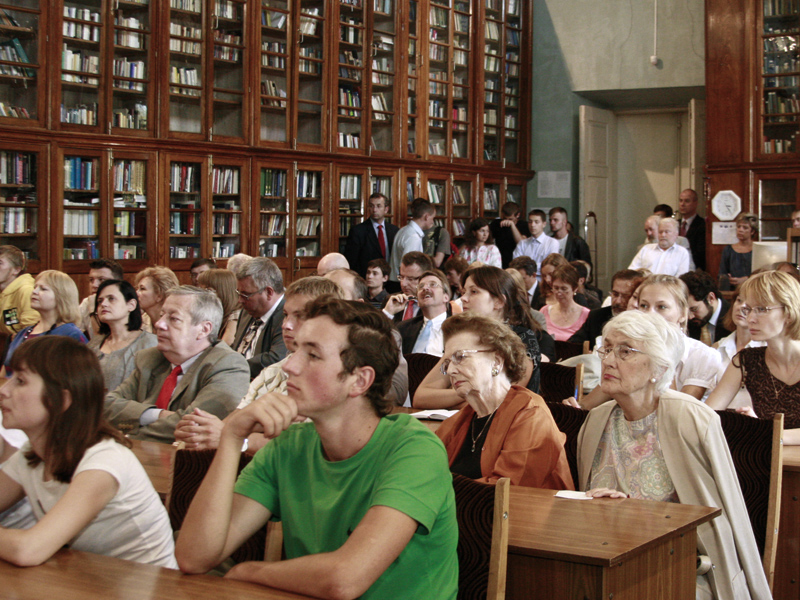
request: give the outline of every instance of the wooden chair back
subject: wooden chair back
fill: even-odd
[[[584,344],[580,343],[574,343],[566,341],[561,341],[555,340],[555,348],[556,360],[560,361],[580,355],[584,353]]]
[[[774,419],[757,419],[730,411],[717,411],[732,457],[758,548],[762,556],[764,569],[771,589],[773,582],[779,523],[782,474],[782,450],[783,414],[776,414]]]
[[[541,362],[540,367],[540,394],[546,402],[559,402],[569,397],[575,397],[580,402],[583,395],[583,387],[584,365],[579,363],[575,368],[551,362]]]
[[[501,600],[505,598],[508,542],[508,521],[510,478],[500,478],[495,485],[481,483],[454,473],[453,478],[459,534],[458,548],[459,578],[458,600]]]
[[[577,487],[579,481],[577,463],[577,439],[581,428],[588,414],[588,411],[562,404],[559,400],[559,402],[548,402],[547,404],[560,431],[566,434],[565,450],[570,470],[574,483]]]
[[[167,498],[167,509],[173,531],[178,531],[181,527],[191,502],[208,470],[215,455],[215,450],[204,450],[198,451],[183,449],[176,451],[173,464],[172,481]],[[267,526],[257,532],[232,554],[232,558],[237,562],[250,561],[263,561],[265,557]],[[243,453],[240,460],[239,473],[248,464],[251,458]]]
[[[413,402],[413,400],[416,389],[429,372],[438,364],[440,358],[426,353],[413,353],[405,355],[408,365],[408,373],[409,395]]]

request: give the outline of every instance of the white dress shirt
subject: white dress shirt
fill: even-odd
[[[636,255],[630,264],[629,269],[639,269],[643,268],[647,269],[654,274],[665,274],[677,277],[689,271],[691,256],[689,252],[684,248],[674,243],[668,250],[662,250],[658,244],[645,244]]]
[[[521,241],[517,245],[513,253],[513,259],[522,256],[528,256],[536,262],[537,266],[537,278],[541,281],[541,264],[544,259],[551,254],[558,253],[559,249],[558,241],[553,238],[543,233],[536,238],[532,236]]]

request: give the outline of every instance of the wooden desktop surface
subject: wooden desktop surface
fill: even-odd
[[[0,596],[5,600],[42,600],[50,597],[60,600],[291,600],[305,599],[309,597],[244,582],[206,575],[184,575],[179,571],[73,550],[62,550],[42,565],[36,567],[18,568],[0,559]]]
[[[142,464],[156,491],[163,501],[169,491],[172,471],[172,463],[176,449],[174,445],[148,441],[132,440],[132,450]]]

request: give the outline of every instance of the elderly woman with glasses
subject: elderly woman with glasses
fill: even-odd
[[[770,419],[777,413],[784,413],[785,421],[784,444],[800,445],[800,283],[790,275],[779,271],[768,271],[750,277],[740,286],[739,297],[744,300],[739,310],[746,318],[752,340],[766,342],[766,346],[744,349],[734,356],[719,383],[708,399],[709,406],[719,410],[727,408],[743,385],[750,394],[753,406],[737,408],[738,412]]]
[[[578,437],[578,461],[579,487],[590,497],[632,498],[718,507],[724,512],[715,519],[697,527],[697,554],[708,556],[714,568],[698,570],[696,598],[721,600],[771,597],[730,454],[718,417],[713,410],[687,394],[668,389],[684,351],[685,336],[675,325],[667,325],[658,315],[636,311],[627,311],[609,321],[603,329],[603,346],[597,349],[602,359],[601,389],[614,400],[590,411]]]
[[[509,477],[512,485],[556,489],[574,489],[564,447],[566,436],[559,431],[548,408],[541,397],[524,388],[510,383],[520,379],[524,369],[525,348],[519,337],[503,323],[489,317],[468,311],[445,320],[442,329],[446,348],[440,370],[449,378],[453,389],[468,404],[455,415],[444,422],[437,431],[447,451],[451,471],[479,481],[492,483],[503,477]]]

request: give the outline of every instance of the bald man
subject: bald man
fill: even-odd
[[[339,253],[328,253],[321,258],[317,266],[317,273],[320,277],[332,271],[338,269],[349,269],[350,266],[345,256]]]

